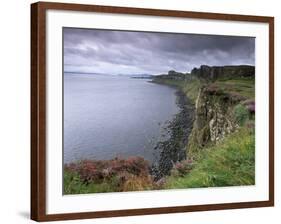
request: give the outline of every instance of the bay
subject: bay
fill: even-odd
[[[172,120],[175,114],[180,111],[176,103],[176,89],[163,85],[152,83],[147,79],[139,79],[123,76],[112,75],[64,73],[64,104],[63,108],[64,124],[64,143],[63,145],[64,163],[85,159],[94,159],[98,160],[111,159],[117,157],[126,158],[132,156],[140,156],[153,163],[158,159],[160,153],[154,150],[154,148],[158,142],[163,140],[167,134],[165,128],[168,121]]]

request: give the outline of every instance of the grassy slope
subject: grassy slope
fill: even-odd
[[[255,95],[255,79],[251,78],[241,78],[237,79],[231,79],[225,80],[221,79],[216,81],[210,85],[214,85],[218,87],[225,92],[227,92],[236,93],[249,99],[254,99]],[[157,78],[152,82],[173,86],[179,88],[185,93],[188,98],[195,102],[197,98],[199,90],[202,84],[198,79],[194,79],[189,81],[176,80],[166,79],[157,79]]]
[[[185,174],[180,176],[176,175],[172,175],[167,178],[166,188],[189,188],[202,187],[225,186],[254,185],[255,181],[255,140],[254,129],[249,124],[253,123],[254,117],[250,117],[243,126],[234,133],[228,136],[218,144],[213,146],[210,146],[198,151],[197,160],[193,166],[194,168]],[[254,89],[254,79],[233,79],[229,80],[218,80],[211,84],[217,86],[225,92],[229,92],[238,94],[248,99],[254,99],[255,95]],[[193,89],[192,92],[196,92]]]
[[[255,143],[253,130],[246,128],[242,128],[241,130],[226,137],[221,143],[203,150],[198,155],[199,159],[195,162],[194,167],[191,171],[182,176],[170,176],[167,180],[166,188],[186,188],[203,187],[226,186],[253,185],[255,182]]]
[[[214,84],[221,88],[221,89],[225,91],[237,93],[245,97],[250,99],[254,99],[255,95],[255,79],[251,78],[243,78],[238,79],[222,80],[217,80]]]

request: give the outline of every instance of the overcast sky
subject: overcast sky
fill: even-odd
[[[243,64],[254,65],[255,61],[255,39],[250,37],[217,36],[211,35],[178,34],[162,33],[140,32],[114,31],[88,29],[64,28],[64,71],[73,72],[84,72],[114,74],[156,74],[166,73],[170,70],[174,70],[182,72],[189,72],[192,68],[197,67],[203,64],[212,66],[217,65],[238,65]]]

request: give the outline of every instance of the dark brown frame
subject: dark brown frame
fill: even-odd
[[[43,2],[39,2],[31,5],[31,219],[38,221],[47,221],[77,219],[125,216],[172,213],[196,211],[230,209],[274,206],[274,17],[243,15],[210,13],[164,10],[137,8],[117,7],[93,5],[71,4]],[[259,22],[269,24],[269,122],[269,200],[265,201],[257,201],[233,203],[188,206],[166,207],[120,210],[108,211],[90,212],[59,214],[46,214],[46,116],[46,21],[46,11],[50,9],[55,10],[66,10],[86,12],[96,12],[121,14],[142,15],[203,19],[236,21]]]

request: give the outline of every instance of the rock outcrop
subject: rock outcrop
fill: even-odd
[[[255,68],[256,67],[247,65],[233,66],[212,66],[212,67],[205,65],[201,65],[200,68],[195,68],[191,71],[191,75],[196,77],[202,80],[215,80],[219,78],[230,78],[237,77],[235,78],[248,77],[254,77],[255,73]]]
[[[228,134],[235,131],[239,126],[239,125],[235,118],[234,109],[236,105],[243,104],[249,99],[238,92],[234,92],[225,85],[218,85],[217,82],[213,82],[220,78],[230,79],[238,76],[242,81],[244,77],[245,80],[254,77],[255,68],[251,66],[231,66],[217,67],[201,66],[200,69],[193,69],[191,74],[195,76],[196,75],[201,79],[203,84],[200,89],[197,98],[195,106],[195,118],[192,131],[189,137],[189,141],[187,149],[187,154],[190,156],[196,155],[196,151],[204,147],[209,144],[215,144],[224,138]]]
[[[154,76],[155,81],[156,79],[171,80],[185,80],[189,77],[187,76],[191,76],[187,73],[183,73],[174,71],[175,70],[171,70],[167,73],[169,74],[165,74]]]
[[[253,95],[252,97],[251,92],[255,90],[249,86],[248,81],[251,80],[254,86],[255,72],[255,67],[247,65],[233,66],[211,66],[203,65],[199,68],[195,68],[189,73],[180,73],[172,70],[168,72],[168,74],[156,76],[153,81],[155,82],[164,83],[168,80],[177,81],[180,82],[172,82],[173,85],[183,88],[183,92],[191,99],[190,96],[194,93],[193,101],[195,101],[194,119],[191,132],[188,139],[188,143],[185,149],[187,153],[187,157],[192,157],[197,154],[196,151],[204,148],[210,144],[215,144],[223,139],[228,134],[235,131],[239,126],[235,113],[235,107],[239,104],[246,108],[249,112],[254,114],[255,108]]]
[[[189,137],[188,154],[192,154],[200,148],[202,148],[210,143],[216,143],[222,139],[228,134],[234,131],[238,126],[233,116],[233,108],[241,99],[233,97],[233,99],[231,95],[224,93],[213,93],[212,89],[209,89],[205,87],[202,87],[199,92],[195,107],[195,119],[193,125],[193,129]]]

